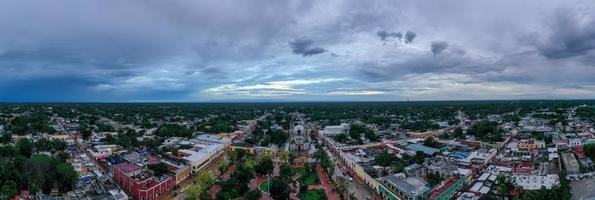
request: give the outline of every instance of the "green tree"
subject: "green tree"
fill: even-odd
[[[480,139],[484,141],[494,142],[501,141],[502,139],[502,135],[499,128],[498,129],[498,124],[499,123],[490,121],[484,120],[483,120],[471,127],[468,131],[471,134]]]
[[[281,150],[279,153],[279,159],[284,162],[288,162],[289,156],[290,153],[287,151]]]
[[[193,133],[192,134],[192,130],[191,130],[186,127],[176,124],[166,124],[158,128],[156,135],[163,137],[191,137]]]
[[[33,152],[33,146],[29,140],[30,139],[25,138],[21,138],[17,141],[16,146],[16,148],[19,154],[24,156],[28,158],[31,157],[31,156]]]
[[[231,149],[227,151],[227,157],[231,163],[236,163],[234,162],[238,160],[237,151],[238,150]]]
[[[256,200],[260,199],[261,195],[262,197],[261,191],[260,191],[257,189],[253,189],[249,191],[248,191],[245,196],[245,199],[248,200]]]
[[[205,189],[206,188],[199,184],[193,184],[189,186],[188,187],[184,192],[185,194],[185,199],[190,200],[192,200],[199,199],[200,195],[204,192]]]
[[[83,140],[88,140],[89,138],[92,134],[92,133],[88,126],[86,125],[81,125],[79,128],[79,132],[81,135]]]
[[[159,162],[161,163],[154,164],[150,164],[146,167],[149,169],[154,172],[153,173],[153,174],[158,177],[164,175],[162,174],[166,174],[168,172],[168,168],[166,164]]]
[[[11,143],[12,141],[12,137],[10,133],[6,132],[0,132],[0,143],[3,144]]]
[[[17,183],[12,180],[7,180],[2,186],[1,192],[0,195],[0,199],[9,199],[13,197],[17,194]]]
[[[338,134],[334,136],[334,138],[337,142],[344,143],[348,140],[348,138],[346,134],[340,133],[342,134]]]
[[[462,128],[458,127],[453,131],[453,137],[458,138],[464,138],[464,134]]]
[[[291,192],[288,186],[290,182],[289,179],[282,177],[276,177],[272,179],[272,180],[270,188],[271,196],[276,200],[285,200],[289,199],[290,192]]]
[[[440,143],[435,141],[433,137],[427,137],[424,141],[424,145],[427,146],[431,147],[438,148],[440,147]]]
[[[416,163],[421,164],[425,161],[425,154],[421,151],[416,151],[416,153],[412,160],[412,161]]]
[[[78,179],[78,175],[74,168],[71,164],[67,163],[61,163],[56,166],[57,178],[60,190],[62,192],[70,191],[74,187],[74,183],[79,180]]]
[[[215,176],[209,172],[208,171],[204,171],[200,173],[199,172],[197,179],[198,179],[198,183],[205,186],[209,187],[212,186],[215,182]]]
[[[335,186],[337,193],[342,197],[340,198],[344,199],[348,196],[347,191],[348,193],[348,188],[349,184],[348,180],[343,176],[339,176],[335,182]]]
[[[246,168],[250,171],[254,171],[256,164],[256,163],[254,159],[255,158],[247,158],[244,163],[245,163]]]
[[[426,177],[428,181],[429,184],[433,186],[434,186],[440,183],[443,179],[440,175],[441,174],[435,173],[428,173]]]
[[[272,159],[268,158],[264,158],[257,164],[256,168],[256,172],[262,175],[266,175],[272,172],[274,167],[274,163],[273,163]]]
[[[186,199],[206,199],[208,198],[204,198],[208,196],[208,189],[213,185],[215,181],[215,177],[209,172],[208,171],[204,171],[200,173],[199,173],[197,177],[197,182],[191,185],[187,188],[185,192],[186,196]]]
[[[406,163],[404,161],[400,160],[399,160],[395,162],[394,161],[393,169],[395,173],[399,173],[403,172],[406,166]]]
[[[377,155],[374,160],[376,164],[386,167],[390,165],[395,161],[398,159],[395,155],[389,153],[388,151],[384,150],[384,151]]]

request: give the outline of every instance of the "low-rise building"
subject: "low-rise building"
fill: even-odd
[[[390,175],[381,178],[381,182],[383,187],[381,193],[385,199],[391,199],[414,200],[420,200],[428,198],[430,194],[431,190],[427,185],[426,181],[418,177],[406,177],[395,175]],[[391,197],[391,195],[395,195],[398,197]],[[383,191],[387,189],[389,191]]]
[[[202,147],[196,147],[192,149],[182,149],[177,152],[180,157],[186,161],[191,167],[193,172],[197,172],[203,168],[207,163],[215,158],[220,154],[224,152],[224,145],[220,144],[211,144],[209,145],[202,145]]]
[[[325,126],[324,130],[324,134],[327,135],[348,134],[347,133],[349,132],[350,128],[350,124],[344,123],[339,124],[341,125]]]
[[[134,164],[126,163],[122,163],[120,164],[116,164],[114,168],[112,177],[117,184],[126,192],[135,199],[144,200],[150,200],[157,199],[161,195],[165,194],[168,190],[176,184],[176,180],[175,176],[164,175],[159,177],[154,176],[151,174],[143,170],[138,166]]]
[[[559,184],[559,179],[558,175],[554,174],[549,174],[544,176],[534,175],[513,175],[512,178],[516,185],[520,186],[521,187],[526,190],[538,190],[544,187],[548,189],[550,189],[554,186]]]
[[[540,148],[545,148],[545,142],[537,140],[536,140],[530,139],[532,140],[522,140],[517,143],[518,145],[518,149],[523,150],[530,150]]]
[[[404,173],[409,177],[415,176],[420,177],[424,177],[425,175],[425,171],[426,171],[424,166],[416,163],[410,165],[405,167],[404,169]]]

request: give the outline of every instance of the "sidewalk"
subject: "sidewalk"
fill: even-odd
[[[329,178],[321,166],[322,165],[317,165],[316,170],[318,174],[321,184],[319,185],[313,185],[308,187],[310,190],[310,188],[315,189],[324,189],[325,192],[328,200],[340,200],[340,198],[338,194],[334,191],[334,186],[330,183]]]

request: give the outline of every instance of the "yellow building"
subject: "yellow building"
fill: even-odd
[[[542,141],[529,140],[525,140],[518,143],[518,149],[525,150],[530,150],[540,148],[545,148],[545,143]]]
[[[176,184],[178,184],[185,179],[190,176],[191,172],[192,172],[192,168],[189,166],[184,166],[184,167],[177,170],[176,173]]]

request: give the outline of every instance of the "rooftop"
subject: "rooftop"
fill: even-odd
[[[417,152],[417,151],[421,151],[426,154],[428,155],[432,155],[440,151],[439,149],[434,148],[426,146],[419,144],[409,144],[411,145],[407,145],[406,148]]]
[[[116,167],[116,168],[125,173],[129,173],[141,169],[136,165],[128,163],[121,163],[114,166]]]
[[[402,190],[408,192],[410,195],[415,196],[423,194],[426,191],[430,189],[426,186],[427,182],[421,178],[415,177],[402,178],[402,177],[395,175],[389,175],[382,178],[384,179]]]
[[[545,176],[527,175],[516,175],[512,176],[513,179],[516,184],[522,187],[526,190],[538,190],[542,187],[548,188],[548,189],[553,187],[555,185],[559,184],[559,179],[558,175],[553,174],[549,174]]]

